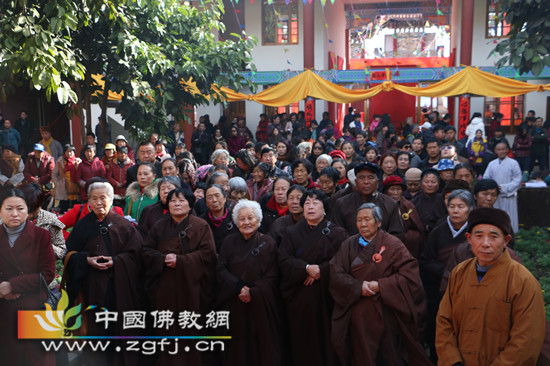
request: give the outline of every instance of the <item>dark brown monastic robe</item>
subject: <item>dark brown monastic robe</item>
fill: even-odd
[[[201,219],[189,214],[181,223],[176,223],[171,215],[167,215],[155,224],[150,231],[144,245],[142,257],[145,268],[145,289],[154,310],[171,310],[176,318],[183,311],[194,312],[201,315],[198,323],[204,325],[206,314],[212,310],[216,256],[214,240],[212,233],[207,223]],[[178,365],[185,364],[201,366],[202,362],[201,354],[195,350],[194,344],[187,344],[180,342],[180,352],[176,355],[171,355],[166,352],[160,353],[159,365]],[[195,336],[206,334],[193,327],[182,329],[176,320],[171,327],[157,330],[159,335]],[[170,253],[177,254],[177,261],[176,268],[170,268],[165,265],[165,256]],[[190,347],[191,351],[185,353],[182,349],[186,344]]]
[[[141,213],[138,226],[138,230],[145,241],[149,232],[153,225],[167,214],[168,214],[168,210],[163,207],[160,201],[154,204],[146,206]]]
[[[437,226],[440,222],[444,220],[448,214],[442,195],[439,192],[431,196],[426,196],[423,192],[419,192],[410,200],[415,206],[420,216],[421,221],[425,230],[426,235]]]
[[[435,321],[442,295],[439,291],[442,277],[448,261],[451,254],[455,248],[466,240],[465,233],[465,228],[455,239],[453,237],[446,218],[442,222],[433,229],[428,236],[425,244],[423,252],[419,260],[421,276],[428,303],[427,342],[434,351],[433,355],[435,356],[434,342],[435,336]]]
[[[17,340],[18,317],[17,310],[41,310],[46,296],[44,288],[40,295],[40,272],[48,284],[53,280],[55,273],[55,257],[51,242],[51,234],[46,230],[42,229],[27,221],[26,225],[12,247],[10,247],[6,230],[3,225],[0,225],[0,282],[9,281],[12,287],[12,293],[21,295],[18,299],[12,300],[0,299],[0,354],[2,358],[1,364],[17,366],[52,366],[56,364],[54,352],[46,353],[39,341]]]
[[[418,268],[418,263],[399,239],[383,231],[379,231],[374,239],[364,248],[359,243],[359,234],[352,236],[343,242],[339,250],[330,262],[330,289],[335,301],[335,305],[332,320],[332,343],[343,365],[363,365],[431,365],[420,342],[418,327],[422,324],[426,305]],[[375,296],[361,297],[363,281],[378,281],[380,291]],[[385,249],[381,254],[382,258],[379,263],[373,262],[373,254],[381,252],[384,245]]]
[[[404,229],[404,238],[403,242],[412,255],[418,260],[423,250],[425,238],[425,232],[416,207],[409,201],[402,197],[399,203],[402,221]]]
[[[82,308],[92,305],[119,312],[141,310],[137,286],[140,267],[140,254],[143,242],[136,228],[127,220],[111,210],[103,221],[99,222],[95,214],[91,212],[77,222],[67,240],[67,252],[76,251],[69,259],[67,266],[67,290],[72,304],[80,293],[82,301]],[[123,352],[119,353],[112,351],[104,353],[90,352],[85,356],[91,364],[102,364],[108,360],[117,364],[136,364],[138,356],[135,352]],[[96,323],[94,310],[86,311],[88,331],[88,336],[111,335],[132,335],[131,331],[122,330],[122,320],[105,330],[104,323]],[[106,270],[99,270],[92,267],[87,263],[87,256],[113,256],[114,266]]]
[[[356,222],[357,210],[363,203],[373,203],[380,207],[383,216],[381,229],[401,239],[404,235],[403,227],[401,220],[398,204],[391,198],[379,192],[375,192],[367,201],[363,201],[362,197],[358,192],[354,192],[337,200],[334,209],[331,210],[331,220],[336,224],[346,229],[351,236],[358,233]]]
[[[232,217],[232,209],[226,209],[227,214],[221,225],[217,227],[215,226],[209,216],[209,211],[206,212],[200,217],[208,223],[213,234],[215,244],[216,248],[216,252],[219,253],[222,244],[225,238],[230,235],[238,232],[238,228],[234,223]]]
[[[313,229],[303,217],[298,223],[288,229],[279,248],[279,265],[282,277],[281,282],[281,289],[288,321],[289,335],[292,358],[294,366],[305,365],[338,365],[338,359],[330,343],[331,327],[331,318],[334,302],[328,290],[329,280],[329,262],[337,251],[341,243],[349,236],[343,228],[324,220]],[[320,266],[321,278],[308,286],[303,283],[308,277],[305,266],[315,264]]]
[[[331,215],[328,217],[331,217],[333,211],[337,200],[341,198],[354,192],[354,190],[351,185],[349,183],[347,187],[336,192],[330,197],[329,206],[329,212],[327,212],[327,215]]]
[[[232,234],[225,239],[218,257],[217,272],[218,285],[217,290],[217,308],[230,311],[230,333],[232,337],[225,350],[223,364],[230,366],[236,365],[247,366],[281,365],[281,311],[279,295],[279,275],[277,263],[277,247],[275,241],[267,235],[257,232],[247,241],[240,233]],[[251,302],[247,303],[242,302],[238,297],[243,286],[247,285],[250,289]]]
[[[282,240],[288,228],[294,226],[297,222],[293,218],[292,213],[287,215],[279,218],[272,224],[269,234],[276,242],[279,247]]]

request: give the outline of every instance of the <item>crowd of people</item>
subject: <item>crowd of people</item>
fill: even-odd
[[[513,250],[513,237],[518,228],[516,193],[521,186],[524,172],[540,164],[533,179],[543,183],[548,174],[548,130],[537,117],[528,116],[511,148],[501,129],[498,113],[487,127],[479,113],[474,114],[463,139],[459,139],[450,118],[431,111],[421,126],[408,122],[397,130],[388,114],[378,115],[368,124],[350,107],[341,131],[325,111],[322,121],[306,123],[304,112],[261,117],[254,136],[241,117],[233,123],[224,117],[214,126],[207,115],[200,118],[188,151],[180,124],[172,123],[167,141],[155,134],[132,150],[123,134],[112,140],[104,121],[96,135],[89,131],[82,152],[53,140],[49,128],[41,127],[42,138],[25,157],[21,141],[11,135],[9,120],[4,124],[0,182],[3,186],[0,198],[0,253],[0,313],[9,315],[10,322],[0,332],[0,342],[21,357],[15,365],[51,365],[56,361],[36,343],[16,340],[15,311],[36,308],[45,295],[40,291],[42,279],[53,288],[59,283],[54,279],[55,260],[63,260],[71,305],[94,306],[83,315],[90,335],[127,335],[118,323],[108,327],[92,322],[100,311],[169,311],[174,320],[162,329],[148,325],[143,332],[150,336],[194,336],[212,334],[200,327],[184,329],[177,317],[188,311],[204,316],[212,310],[230,311],[229,324],[223,335],[231,335],[224,353],[163,352],[141,359],[137,352],[83,352],[85,365],[114,364],[273,365],[435,365],[441,365],[536,364],[545,336],[544,304],[540,287]]]

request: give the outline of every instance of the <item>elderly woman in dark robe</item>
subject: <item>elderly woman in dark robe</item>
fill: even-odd
[[[272,193],[263,197],[259,202],[261,206],[263,218],[259,231],[268,234],[275,220],[288,214],[287,193],[288,189],[293,185],[291,179],[287,177],[279,177],[274,180]]]
[[[151,308],[157,310],[168,310],[176,314],[184,311],[193,312],[205,316],[212,309],[216,256],[214,240],[211,230],[205,221],[190,214],[195,200],[193,193],[185,188],[178,188],[168,193],[167,200],[170,214],[165,216],[153,225],[145,242],[142,255],[145,271],[145,288]],[[159,364],[164,365],[178,365],[185,364],[201,366],[202,362],[201,354],[192,347],[190,352],[185,352],[180,349],[179,353],[172,355],[167,352],[160,353]],[[159,335],[180,336],[199,336],[198,330],[194,327],[182,329],[176,321],[166,329],[157,329]]]
[[[113,187],[107,182],[98,182],[90,185],[87,194],[91,212],[77,222],[67,240],[66,245],[68,253],[66,257],[67,291],[72,304],[81,303],[83,310],[92,304],[98,308],[86,312],[89,336],[128,335],[127,331],[122,332],[122,322],[110,323],[107,330],[104,324],[94,322],[96,312],[102,312],[101,307],[115,312],[133,311],[140,308],[137,285],[140,266],[140,254],[143,241],[134,225],[112,210],[114,195]],[[115,352],[112,348],[110,352],[85,352],[86,364],[134,364],[138,361],[135,352]]]
[[[213,184],[206,189],[205,196],[206,205],[209,209],[200,217],[208,223],[213,234],[216,247],[216,251],[218,254],[225,238],[229,235],[237,232],[238,230],[236,226],[233,222],[231,209],[227,206],[227,198],[225,190],[219,184]]]
[[[430,346],[432,359],[435,363],[435,321],[442,295],[439,290],[442,278],[448,262],[455,248],[466,241],[465,235],[468,224],[468,214],[474,207],[474,199],[472,194],[468,190],[460,189],[451,192],[447,200],[447,205],[448,215],[444,221],[434,228],[427,238],[423,252],[419,260],[422,279],[428,302],[428,306],[427,341]]]
[[[281,244],[282,239],[285,234],[287,229],[296,224],[303,216],[303,208],[300,204],[302,195],[306,193],[306,189],[300,185],[293,185],[287,190],[286,194],[287,198],[288,214],[275,220],[270,230],[269,235],[274,238],[278,246]]]
[[[330,263],[330,291],[334,298],[335,304],[332,316],[332,337],[333,345],[343,365],[390,365],[394,366],[407,365],[431,365],[420,342],[420,329],[425,311],[425,297],[419,274],[418,263],[399,239],[381,230],[382,210],[373,203],[365,203],[358,208],[356,221],[359,233],[348,238],[342,245]]]
[[[217,291],[217,308],[230,311],[230,330],[232,338],[224,354],[223,365],[256,366],[281,365],[281,313],[279,295],[279,276],[277,262],[277,246],[272,238],[258,231],[262,218],[261,206],[256,202],[242,199],[233,209],[233,221],[240,231],[225,238],[218,258],[217,271],[218,286]]]
[[[439,193],[440,183],[440,178],[436,169],[430,168],[422,172],[421,177],[421,191],[410,200],[414,204],[418,211],[426,234],[427,234],[436,227],[439,223],[443,221],[447,213],[443,196]]]
[[[49,232],[36,226],[28,220],[28,206],[24,195],[19,189],[9,189],[4,191],[0,197],[0,217],[2,221],[0,229],[0,311],[2,322],[0,329],[0,348],[3,360],[6,364],[18,366],[55,366],[55,357],[53,353],[46,353],[38,341],[17,340],[17,323],[19,310],[38,310],[45,301],[45,292],[40,292],[41,274],[48,284],[53,280],[55,272],[55,262],[54,251],[51,244],[51,236]]]
[[[337,358],[330,341],[331,330],[330,317],[334,304],[328,288],[329,284],[329,262],[338,250],[342,242],[347,239],[348,235],[346,230],[332,223],[326,219],[326,212],[328,208],[329,197],[319,190],[312,190],[302,195],[300,203],[303,208],[303,218],[295,225],[288,228],[279,248],[279,265],[282,276],[281,285],[282,294],[285,305],[288,320],[292,359],[295,365],[333,365],[338,363]]]
[[[159,198],[157,203],[145,207],[142,212],[138,225],[138,229],[144,240],[147,236],[149,231],[156,222],[169,213],[167,199],[168,193],[173,190],[181,187],[181,180],[176,176],[165,176],[158,181]]]
[[[415,206],[409,201],[403,197],[403,191],[407,188],[402,179],[402,178],[396,175],[391,175],[383,181],[383,193],[387,195],[399,204],[401,219],[404,229],[404,237],[403,242],[412,255],[417,259],[419,258],[422,252],[425,239],[424,229],[417,210]]]

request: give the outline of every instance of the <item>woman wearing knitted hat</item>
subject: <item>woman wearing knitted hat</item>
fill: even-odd
[[[383,182],[383,193],[387,195],[398,203],[400,208],[402,224],[403,224],[405,234],[403,242],[411,254],[417,259],[419,258],[422,251],[425,238],[425,233],[416,207],[409,201],[403,197],[403,193],[406,187],[401,177],[394,175],[387,177]]]

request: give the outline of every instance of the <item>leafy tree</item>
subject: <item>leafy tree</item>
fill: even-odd
[[[209,101],[222,102],[222,96],[212,84],[216,83],[238,89],[244,84],[254,88],[239,72],[248,67],[252,69],[250,51],[256,40],[244,35],[234,35],[236,40],[218,41],[215,35],[225,30],[220,18],[223,12],[222,0],[210,0],[199,8],[174,0],[14,0],[0,3],[0,27],[3,33],[0,51],[0,93],[4,97],[18,85],[27,80],[32,88],[45,89],[48,99],[55,92],[61,104],[77,102],[75,112],[83,115],[86,110],[88,130],[91,126],[90,104],[99,103],[105,116],[108,93],[103,93],[91,75],[103,74],[104,90],[118,93],[123,96],[118,109],[125,121],[125,127],[136,137],[143,137],[153,131],[165,132],[168,114],[177,120],[184,120],[188,107]],[[200,94],[192,91],[184,81],[193,81]]]
[[[509,37],[499,42],[495,48],[494,51],[504,56],[497,61],[497,66],[499,67],[509,64],[515,67],[521,73],[527,73],[531,71],[534,75],[538,76],[542,71],[545,66],[550,66],[550,58],[549,54],[550,46],[550,8],[547,0],[499,0],[500,8],[502,12],[497,19],[500,21],[506,21],[510,26]]]

